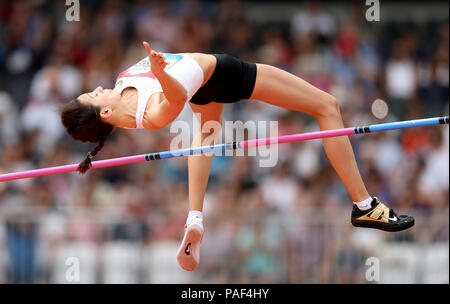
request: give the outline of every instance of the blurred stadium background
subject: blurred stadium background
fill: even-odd
[[[193,273],[183,272],[176,263],[176,249],[182,237],[187,211],[187,158],[89,171],[86,176],[68,174],[0,183],[0,283],[66,283],[67,257],[77,257],[81,261],[81,283],[366,283],[367,257],[377,257],[381,263],[380,283],[449,283],[449,127],[413,129],[351,137],[361,172],[370,192],[397,210],[415,216],[416,224],[412,229],[396,234],[353,228],[350,223],[351,200],[326,158],[320,140],[279,146],[280,163],[275,168],[259,168],[257,157],[215,157],[205,204],[205,230],[199,269]],[[140,42],[145,39],[159,52],[226,52],[247,60],[272,64],[298,75],[338,97],[346,126],[448,115],[449,95],[449,9],[447,1],[381,1],[380,22],[367,22],[365,1],[194,1],[81,1],[81,22],[67,22],[65,1],[0,1],[0,172],[4,173],[79,162],[92,145],[77,143],[65,133],[57,111],[60,105],[82,92],[99,86],[112,89],[118,72],[146,56]],[[225,108],[224,120],[278,120],[280,134],[319,130],[309,115],[281,110],[255,102],[241,102]],[[96,159],[167,150],[172,136],[167,129],[157,132],[116,130]],[[385,100],[389,107],[389,114],[381,120],[374,116],[370,107],[375,99]],[[187,106],[179,118],[193,121]]]

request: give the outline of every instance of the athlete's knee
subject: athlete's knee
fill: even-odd
[[[338,116],[340,115],[340,111],[339,104],[336,98],[330,94],[326,94],[321,100],[321,102],[320,107],[317,108],[318,110],[317,116],[324,117],[329,117]]]

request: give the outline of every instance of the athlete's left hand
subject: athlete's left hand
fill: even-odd
[[[164,55],[160,52],[156,52],[153,50],[151,50],[150,46],[147,42],[143,41],[143,45],[145,48],[151,63],[151,69],[154,75],[158,77],[164,70],[164,69],[168,64],[168,63],[163,56]]]

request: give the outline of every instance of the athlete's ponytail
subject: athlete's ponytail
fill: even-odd
[[[104,144],[105,141],[103,140],[98,143],[94,149],[89,152],[88,152],[86,157],[79,165],[77,170],[81,173],[84,174],[87,170],[91,168],[92,165],[91,164],[92,160],[99,151],[103,148]]]

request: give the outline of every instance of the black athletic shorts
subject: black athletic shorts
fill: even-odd
[[[255,63],[247,62],[227,54],[212,54],[217,58],[217,63],[214,71],[210,78],[205,85],[201,87],[191,99],[190,102],[199,105],[204,105],[211,102],[226,103],[233,103],[243,99],[248,99],[251,95],[253,91],[256,79],[257,68]]]

